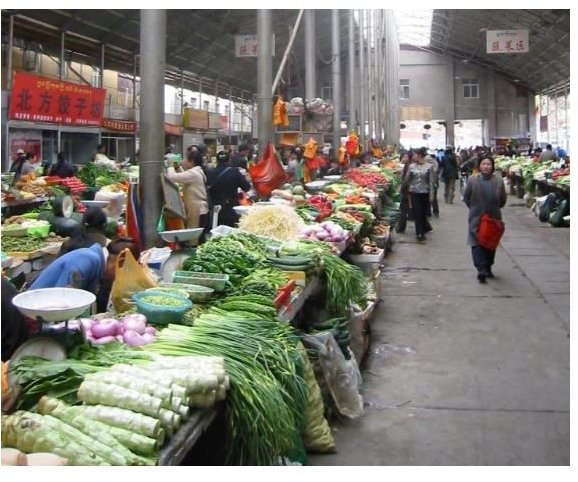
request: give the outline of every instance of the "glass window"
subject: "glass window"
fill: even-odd
[[[464,98],[479,98],[479,79],[462,79],[463,90],[463,94]]]
[[[409,99],[410,97],[409,84],[409,79],[400,79],[400,99]]]
[[[98,67],[93,67],[92,72],[92,86],[95,87],[100,87],[100,79],[101,75],[100,70]]]

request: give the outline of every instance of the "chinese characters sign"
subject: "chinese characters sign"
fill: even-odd
[[[235,35],[235,57],[258,57],[258,48],[257,35]],[[273,34],[272,41],[272,56],[275,56],[275,37]]]
[[[487,46],[486,51],[489,54],[514,53],[525,53],[529,52],[529,34],[528,30],[488,30],[486,41]]]
[[[136,131],[136,122],[126,121],[108,118],[103,118],[102,123],[102,127],[109,130],[120,132],[135,133]]]
[[[32,75],[19,72],[16,72],[11,97],[9,115],[10,119],[29,121],[66,124],[81,126],[100,126],[103,116],[106,90]]]

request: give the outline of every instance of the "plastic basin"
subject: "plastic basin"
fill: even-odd
[[[168,293],[155,292],[149,292],[145,291],[134,294],[131,298],[136,302],[137,312],[146,316],[148,323],[159,325],[167,325],[171,323],[180,323],[185,313],[191,309],[193,305],[191,301],[183,297]],[[179,306],[172,306],[153,304],[142,299],[144,298],[161,295],[165,298],[169,298],[178,302]]]

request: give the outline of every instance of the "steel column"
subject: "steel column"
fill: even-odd
[[[373,59],[372,54],[371,27],[371,17],[370,10],[365,10],[366,26],[365,33],[367,45],[367,55],[366,59],[367,67],[367,90],[368,94],[367,101],[368,125],[369,123],[368,137],[369,141],[373,140],[373,105],[372,107],[373,99],[373,89],[372,66]],[[371,143],[367,142],[366,150]]]
[[[354,44],[355,40],[354,36],[355,32],[354,27],[354,21],[353,10],[350,9],[348,13],[348,88],[348,131],[354,130],[357,124],[355,106],[355,89],[354,85],[355,69],[355,49]]]
[[[60,51],[59,68],[59,80],[64,80],[65,73],[64,72],[65,39],[65,33],[63,30],[61,33]],[[59,123],[57,127],[57,152],[61,152],[61,124]],[[99,139],[100,141],[100,134]]]
[[[366,132],[366,116],[367,118],[366,103],[367,94],[366,87],[366,74],[364,39],[364,15],[363,10],[359,9],[358,11],[359,33],[359,82],[358,86],[360,115],[360,128],[359,133],[361,146],[365,146]]]
[[[2,171],[8,171],[11,164],[10,154],[9,123],[9,107],[12,94],[13,80],[13,50],[14,16],[10,14],[9,19],[8,57],[7,62],[7,101],[6,106],[2,113],[3,126],[2,135],[2,144],[4,148],[2,151]]]
[[[340,49],[340,21],[338,8],[331,11],[332,52],[332,92],[334,112],[333,113],[333,145],[334,149],[340,148],[341,126],[341,73],[340,64],[341,60]]]
[[[305,100],[310,100],[316,97],[316,73],[315,26],[315,10],[306,9],[305,12]]]
[[[258,89],[257,109],[258,107],[258,128],[259,154],[263,152],[267,144],[272,141],[272,98],[271,94],[272,80],[272,50],[271,46],[272,34],[272,14],[270,9],[258,9],[257,14],[258,59],[257,65]]]
[[[140,119],[141,123],[140,180],[143,220],[144,244],[147,249],[157,244],[157,223],[162,212],[163,198],[161,185],[159,179],[164,170],[164,76],[166,64],[166,10],[158,9],[141,9],[140,43],[141,55],[140,60],[141,94]]]
[[[100,88],[104,88],[104,76],[105,54],[105,45],[106,44],[102,43],[100,44],[101,48],[100,69],[100,73],[99,86]],[[102,128],[99,128],[98,140],[99,144],[102,142]],[[108,117],[110,117],[110,104],[109,106]],[[103,112],[105,112],[104,108],[103,107]]]
[[[137,113],[136,109],[137,109],[136,101],[137,93],[136,94],[137,86],[137,72],[138,74],[137,67],[137,56],[135,53],[133,56],[133,115],[133,119],[136,123],[137,119]],[[136,162],[137,147],[138,127],[135,131],[133,138],[133,148],[134,162]]]

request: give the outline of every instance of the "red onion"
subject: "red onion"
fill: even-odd
[[[150,333],[145,333],[142,337],[142,338],[145,342],[145,344],[149,344],[155,341],[156,338],[154,334]]]
[[[157,333],[157,329],[155,327],[151,326],[147,326],[145,329],[145,334],[149,334],[156,335]]]
[[[115,319],[109,318],[111,319],[102,319],[96,324],[91,327],[92,335],[96,338],[100,338],[108,336],[116,336],[119,325],[119,322]]]
[[[123,336],[124,342],[129,346],[133,347],[142,346],[146,344],[146,340],[143,336],[136,332],[131,330],[126,330]]]
[[[133,313],[122,318],[121,322],[124,327],[125,331],[134,331],[140,335],[145,334],[146,322],[146,318],[143,314],[137,313]]]
[[[98,338],[91,342],[94,345],[101,345],[106,344],[117,340],[115,336],[103,336],[105,337]]]

